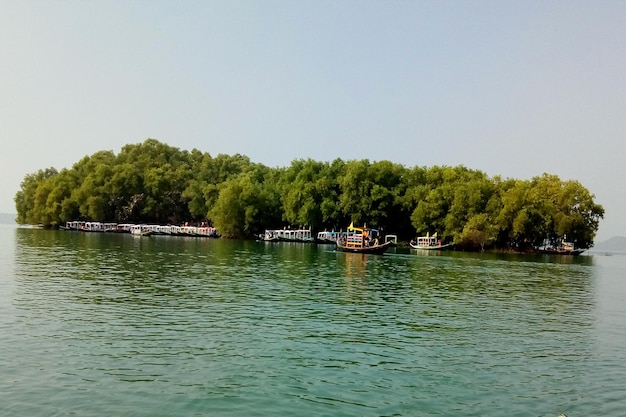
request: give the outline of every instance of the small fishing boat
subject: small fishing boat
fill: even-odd
[[[316,243],[321,244],[336,244],[337,240],[341,238],[344,234],[343,232],[329,231],[321,231],[317,233],[316,242]]]
[[[339,251],[355,253],[374,254],[382,254],[393,245],[393,241],[389,241],[382,243],[379,242],[379,234],[377,229],[368,229],[366,226],[362,227],[354,227],[353,223],[351,223],[346,234],[336,242],[336,246]]]
[[[265,230],[265,232],[264,233],[259,235],[259,240],[267,242],[277,242],[281,240],[280,238],[277,230]]]
[[[275,231],[280,241],[288,242],[311,243],[316,242],[312,235],[311,229],[280,229]]]
[[[102,223],[93,221],[91,222],[85,222],[83,226],[82,230],[86,232],[96,232],[101,233],[99,232],[104,232],[104,228]]]
[[[61,229],[72,231],[82,231],[86,222],[84,221],[68,221],[67,223],[66,221],[66,226]]]
[[[574,243],[563,240],[557,240],[556,242],[552,242],[546,239],[541,246],[535,247],[535,252],[540,254],[557,255],[563,255],[576,256],[580,254],[587,249],[576,249]]]
[[[425,250],[444,250],[448,249],[453,245],[449,244],[442,244],[441,240],[437,238],[437,233],[434,233],[431,237],[429,233],[425,236],[417,237],[417,239],[410,242],[410,246],[414,249]]]
[[[130,228],[130,233],[135,236],[150,236],[154,233],[152,232],[154,231],[146,229],[141,225],[132,225]]]

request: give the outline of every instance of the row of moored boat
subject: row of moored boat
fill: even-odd
[[[135,235],[145,236],[154,235],[186,236],[201,237],[207,237],[216,238],[221,236],[214,227],[207,226],[173,225],[137,224],[123,224],[98,222],[72,221],[66,223],[66,227],[61,227],[66,230],[87,232],[128,233]]]

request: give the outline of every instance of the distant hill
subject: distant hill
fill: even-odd
[[[15,220],[17,216],[17,214],[5,213],[0,213],[0,224],[16,224]]]
[[[620,236],[615,236],[605,241],[594,244],[592,250],[609,251],[622,252],[626,252],[626,237]]]

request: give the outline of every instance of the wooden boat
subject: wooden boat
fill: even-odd
[[[99,232],[104,232],[104,228],[102,223],[100,222],[85,222],[83,226],[82,230],[86,232],[96,232],[101,233]]]
[[[112,233],[130,233],[130,229],[132,226],[132,224],[115,224],[115,226],[107,231],[107,232]]]
[[[265,232],[264,233],[259,235],[259,240],[267,242],[277,242],[281,240],[278,234],[278,231],[274,230],[265,230]]]
[[[552,248],[538,248],[537,247],[536,252],[540,254],[559,255],[564,255],[575,256],[579,255],[585,251],[585,249],[576,249]]]
[[[142,225],[132,225],[130,228],[130,233],[135,236],[150,236],[154,233],[153,232],[152,230],[148,230],[143,228]]]
[[[315,240],[317,244],[331,244],[335,245],[338,239],[340,239],[344,234],[343,232],[329,231],[321,231],[317,233],[317,236]]]
[[[336,241],[336,248],[341,251],[345,252],[371,254],[382,254],[394,244],[391,240],[383,243],[379,243],[379,239],[378,230],[365,227],[354,227],[352,223],[351,223],[345,236]]]
[[[196,235],[199,237],[218,238],[222,237],[220,233],[218,233],[217,229],[211,226],[200,226],[196,228]]]
[[[62,229],[72,231],[82,231],[84,227],[85,223],[84,221],[69,221],[68,223],[67,221],[65,227],[62,227]]]
[[[279,239],[280,240],[286,242],[315,243],[315,240],[312,236],[311,229],[280,229],[275,231]]]
[[[295,238],[297,242],[310,243],[315,243],[315,239],[312,235],[311,229],[307,229],[299,229],[295,230]]]
[[[437,233],[434,233],[431,237],[428,233],[426,236],[419,237],[415,240],[410,242],[410,247],[414,249],[425,250],[445,250],[451,248],[452,244],[442,244],[441,240],[437,238]]]
[[[199,226],[191,226],[187,224],[182,226],[172,225],[144,224],[132,224],[126,223],[122,224],[79,221],[70,221],[64,226],[59,226],[60,229],[72,231],[93,232],[124,233],[130,233],[134,235],[141,235],[145,236],[152,235],[185,236],[208,238],[219,238],[221,236],[214,227],[203,224]]]
[[[557,255],[562,255],[575,256],[579,255],[587,249],[576,249],[573,243],[561,240],[556,241],[558,242],[553,243],[547,240],[542,245],[535,248],[535,252],[540,254]]]
[[[355,253],[374,254],[383,254],[388,249],[393,246],[392,242],[387,242],[380,244],[369,246],[349,246],[342,243],[339,240],[336,244],[338,250],[345,252]]]
[[[316,241],[312,236],[311,229],[279,229],[271,230],[267,229],[263,234],[258,234],[258,239],[263,241],[270,242],[290,242],[309,243],[313,243]]]

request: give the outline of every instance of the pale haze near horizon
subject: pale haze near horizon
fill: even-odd
[[[0,55],[0,103],[1,177],[0,212],[15,213],[14,197],[25,175],[47,167],[68,168],[85,156],[104,149],[119,153],[123,145],[151,138],[184,150],[198,149],[211,155],[240,153],[269,166],[288,166],[293,159],[308,158],[320,161],[360,159],[387,160],[407,166],[461,165],[505,178],[529,179],[545,172],[581,182],[607,210],[595,241],[626,234],[626,194],[622,183],[626,170],[623,158],[626,141],[626,1],[536,1],[514,2],[482,1],[132,1],[0,1]]]

